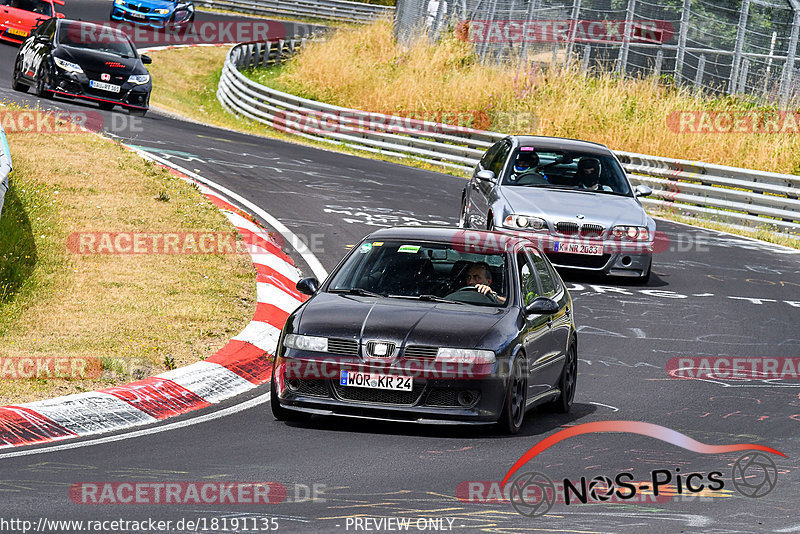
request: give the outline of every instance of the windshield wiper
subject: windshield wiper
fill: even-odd
[[[386,296],[361,288],[350,288],[346,289],[337,289],[329,290],[330,293],[335,293],[353,295],[363,296],[367,296],[379,298],[383,298]]]
[[[396,298],[418,300],[439,302],[453,304],[464,304],[463,302],[446,299],[445,298],[430,294],[425,294],[417,296],[413,295],[402,295],[390,294],[386,296],[389,298]]]

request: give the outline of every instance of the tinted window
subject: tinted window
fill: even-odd
[[[540,296],[535,273],[530,261],[525,253],[520,252],[517,258],[523,306],[526,306]]]
[[[478,294],[473,288],[477,284],[487,285],[501,297],[505,298],[508,294],[508,280],[505,254],[466,252],[463,248],[447,243],[434,243],[413,241],[386,241],[370,240],[363,243],[346,261],[330,282],[327,292],[344,292],[354,289],[360,289],[386,297],[409,298],[430,295],[455,301],[483,305],[499,305],[488,298]],[[467,277],[474,269],[480,272],[482,280],[468,282]]]
[[[10,7],[16,8],[27,11],[48,16],[53,16],[53,10],[51,4],[42,0],[4,0],[1,3]]]
[[[500,176],[503,167],[510,151],[511,145],[506,141],[504,141],[502,147],[498,152],[496,156],[490,163],[488,169],[494,172],[495,176]]]
[[[504,141],[501,141],[489,148],[483,156],[480,161],[481,165],[484,169],[488,169],[491,163],[494,159],[498,152],[503,146]]]
[[[105,52],[124,57],[136,57],[135,49],[126,35],[121,31],[107,27],[78,21],[61,21],[58,32],[58,44],[63,45]]]
[[[615,159],[610,155],[577,151],[537,150],[533,147],[521,147],[513,156],[513,163],[503,178],[502,185],[509,185],[569,189],[631,196],[632,194],[624,171]]]
[[[41,36],[47,37],[48,39],[52,39],[54,35],[56,26],[56,19],[52,18],[42,23],[37,30],[36,33]]]
[[[530,257],[539,279],[541,291],[541,296],[552,297],[557,293],[557,284],[546,262],[542,257],[531,251]]]

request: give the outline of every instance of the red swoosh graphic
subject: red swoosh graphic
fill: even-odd
[[[501,483],[501,487],[524,465],[534,457],[550,447],[566,439],[576,436],[593,433],[620,432],[638,434],[652,437],[701,454],[715,454],[732,452],[744,450],[758,450],[786,457],[786,455],[775,449],[761,445],[753,444],[721,445],[708,445],[695,440],[679,432],[656,424],[633,421],[600,421],[582,424],[562,430],[540,441],[525,453],[510,469]]]

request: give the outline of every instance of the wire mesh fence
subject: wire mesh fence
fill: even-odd
[[[800,0],[398,0],[395,18],[395,35],[401,43],[409,44],[422,35],[433,41],[449,34],[472,43],[481,60],[528,63],[535,62],[559,66],[575,66],[585,71],[612,71],[628,76],[656,76],[702,91],[718,94],[749,95],[762,102],[786,107],[800,101],[800,78],[796,63],[800,17]]]

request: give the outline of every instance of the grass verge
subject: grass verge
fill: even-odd
[[[192,186],[114,143],[90,134],[10,134],[8,138],[15,166],[0,225],[0,404],[19,403],[58,395],[109,387],[204,359],[214,353],[247,324],[255,308],[255,273],[247,255],[127,254],[79,255],[68,250],[67,239],[72,232],[149,232],[234,231],[223,215]],[[35,371],[33,378],[23,378],[21,362],[27,358],[39,362],[58,359],[96,362],[101,373],[62,378]]]
[[[539,67],[523,73],[506,66],[480,66],[466,43],[452,38],[435,46],[422,41],[407,51],[395,45],[388,22],[379,22],[369,26],[341,29],[325,42],[314,43],[283,67],[245,72],[251,79],[292,94],[357,109],[404,113],[468,112],[492,118],[490,128],[511,133],[533,133],[529,129],[519,130],[514,125],[529,125],[532,114],[538,119],[537,134],[583,138],[634,152],[686,158],[778,172],[795,172],[800,168],[798,135],[787,134],[674,134],[667,128],[667,119],[674,110],[690,109],[745,110],[749,104],[728,99],[700,100],[682,90],[657,85],[648,80],[620,80],[612,76],[586,77],[571,71],[555,74]],[[311,142],[227,113],[216,100],[216,89],[226,51],[220,47],[155,51],[152,71],[154,80],[153,103],[179,115],[236,130],[423,168],[463,176],[460,172],[410,159],[397,159],[320,142]],[[702,217],[691,217],[693,224],[743,235],[800,248],[800,240],[760,228],[751,230],[724,225]],[[660,209],[657,215],[683,221],[687,217]]]

